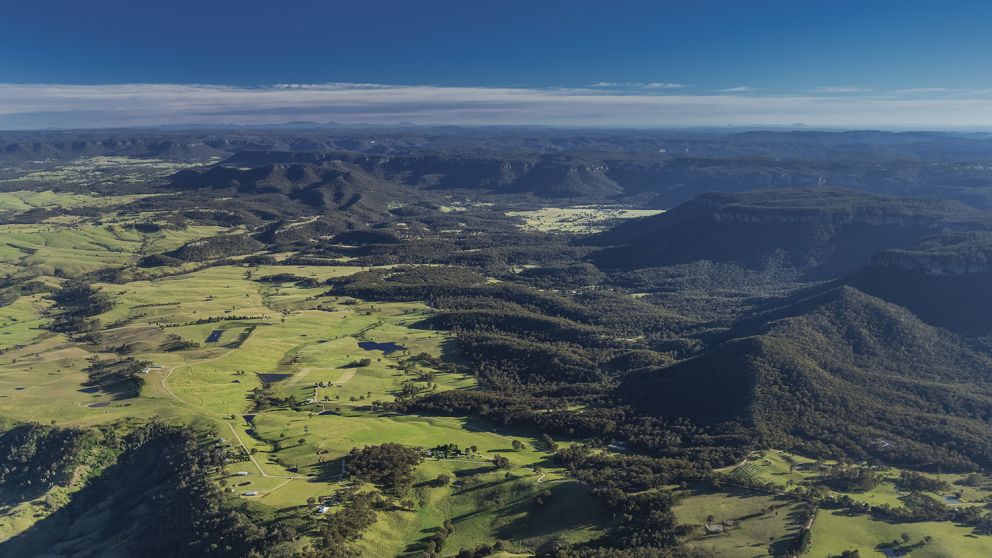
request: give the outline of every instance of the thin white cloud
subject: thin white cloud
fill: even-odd
[[[287,84],[263,87],[163,84],[93,85],[0,84],[0,129],[60,128],[211,124],[272,124],[293,121],[394,124],[398,123],[472,125],[542,125],[644,127],[700,126],[768,126],[801,123],[811,126],[905,128],[961,128],[992,127],[992,94],[987,92],[953,95],[897,95],[880,93],[852,95],[814,94],[739,95],[734,92],[699,94],[646,89],[547,89],[516,87],[456,87],[334,83],[330,84]]]
[[[817,88],[811,91],[817,93],[839,93],[843,94],[852,93],[869,93],[874,91],[874,89],[861,86],[849,86],[826,86]]]
[[[917,95],[929,95],[953,93],[955,91],[947,88],[935,87],[922,87],[918,88],[900,89],[895,91],[896,94]]]
[[[640,85],[640,86],[646,89],[678,89],[685,88],[686,84],[667,82],[653,82]]]
[[[589,87],[600,88],[627,89],[650,89],[663,90],[680,89],[688,86],[685,84],[670,82],[612,82],[602,81],[593,84]]]
[[[737,87],[732,87],[724,89],[718,90],[718,92],[725,93],[738,93],[753,92],[758,90],[754,87],[748,86],[735,86]]]

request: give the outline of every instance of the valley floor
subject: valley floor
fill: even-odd
[[[512,540],[520,551],[532,550],[562,531],[577,542],[603,533],[604,514],[583,486],[571,480],[551,461],[549,449],[532,432],[510,431],[463,419],[394,414],[378,410],[380,404],[392,401],[404,390],[475,390],[472,376],[435,369],[414,357],[422,354],[457,359],[444,332],[416,327],[430,312],[422,303],[372,303],[327,294],[325,286],[310,288],[259,279],[285,272],[319,281],[360,271],[358,267],[243,266],[229,264],[150,280],[97,285],[115,300],[115,308],[98,317],[101,326],[84,340],[47,332],[38,327],[48,303],[41,296],[25,296],[3,309],[2,335],[9,349],[0,357],[0,415],[10,420],[73,425],[105,425],[132,418],[163,418],[213,427],[232,448],[243,448],[246,460],[229,464],[216,477],[229,494],[282,517],[293,516],[299,526],[314,525],[336,509],[337,494],[351,484],[342,476],[343,462],[351,448],[390,442],[425,448],[449,444],[476,449],[471,455],[428,459],[417,471],[410,506],[383,513],[360,544],[371,555],[415,555],[433,530],[449,519],[456,526],[450,545],[472,546],[487,541]],[[89,361],[118,359],[123,355],[148,362],[140,397],[88,385],[84,369]],[[32,523],[22,508],[14,507],[0,519],[3,536],[8,538]],[[253,394],[264,389],[267,397],[298,401],[294,411],[283,407],[250,411]],[[358,344],[369,341],[400,346],[398,351],[365,350]],[[490,460],[498,454],[510,459],[507,470],[493,470]],[[445,473],[455,482],[436,487],[433,480]],[[538,509],[534,500],[547,490],[546,503]],[[316,502],[328,503],[328,509],[318,514]],[[168,350],[181,342],[187,349]]]

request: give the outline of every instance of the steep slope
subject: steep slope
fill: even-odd
[[[876,455],[889,461],[925,465],[938,458],[945,463],[992,465],[992,445],[987,435],[992,417],[992,358],[977,352],[952,335],[922,322],[906,310],[847,287],[831,287],[741,323],[732,338],[696,357],[668,368],[633,374],[619,387],[619,395],[642,411],[670,418],[685,417],[701,424],[739,423],[753,429],[759,444],[801,447],[808,452],[825,455],[838,452],[858,459]]]
[[[938,235],[928,238],[912,249],[884,251],[873,257],[870,264],[847,278],[846,282],[866,292],[906,307],[927,322],[967,336],[984,336],[992,333],[992,233],[974,232]]]
[[[953,202],[886,197],[839,189],[814,188],[736,193],[705,194],[664,214],[625,222],[610,230],[587,239],[586,243],[608,247],[593,255],[593,261],[600,267],[627,269],[679,264],[702,260],[734,263],[753,269],[788,267],[801,271],[809,279],[831,278],[850,272],[867,263],[873,255],[883,249],[911,247],[923,237],[950,228],[973,228],[989,218],[985,214]]]
[[[152,556],[169,557],[194,556],[242,557],[267,552],[281,538],[255,522],[255,514],[231,507],[206,475],[223,463],[223,452],[213,444],[205,442],[188,429],[151,424],[128,435],[121,441],[123,450],[116,462],[105,469],[71,497],[69,503],[18,535],[0,544],[0,556],[90,557]]]

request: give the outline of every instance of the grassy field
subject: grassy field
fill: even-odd
[[[5,174],[10,177],[0,180],[0,184],[27,185],[59,183],[77,185],[89,185],[111,183],[136,183],[151,178],[167,176],[179,170],[216,162],[193,163],[170,161],[148,158],[132,158],[121,156],[84,157],[59,165],[32,163],[25,164],[19,169],[6,169]]]
[[[789,491],[803,484],[816,484],[821,481],[822,467],[837,463],[829,460],[817,460],[777,450],[769,450],[761,452],[756,452],[744,463],[721,470],[731,480],[745,484],[754,483],[770,483],[785,491]],[[858,502],[866,503],[872,506],[885,505],[896,507],[903,505],[900,498],[904,493],[897,488],[896,481],[902,473],[898,467],[876,468],[879,483],[869,490],[860,492],[829,491],[834,495],[847,496]],[[950,486],[946,489],[927,493],[939,501],[960,494],[960,505],[983,505],[987,498],[992,498],[992,483],[987,482],[982,486],[965,486],[959,482],[967,476],[963,474],[938,474],[922,473],[926,476],[945,481]]]
[[[0,225],[0,274],[18,277],[49,276],[57,274],[76,275],[101,269],[135,263],[143,255],[174,249],[190,241],[220,233],[224,228],[207,226],[194,226],[177,230],[164,230],[154,233],[141,233],[118,222],[63,223],[45,222],[38,224],[14,224]]]
[[[520,226],[525,229],[546,232],[579,233],[584,234],[602,231],[618,220],[655,215],[664,212],[660,210],[649,210],[607,206],[578,206],[576,207],[547,207],[535,210],[517,211],[508,211],[506,216],[520,218]]]
[[[875,520],[867,516],[848,516],[842,511],[820,510],[812,528],[812,546],[805,555],[816,557],[835,556],[846,550],[858,550],[862,557],[885,556],[877,548],[878,544],[901,540],[903,532],[910,536],[909,546],[918,545],[927,536],[933,537],[933,541],[909,550],[908,555],[912,558],[985,558],[992,555],[992,541],[989,537],[972,535],[971,528],[958,526],[949,522],[889,523]]]
[[[909,555],[916,558],[945,557],[949,556],[966,558],[992,555],[992,538],[974,536],[970,527],[959,526],[949,522],[929,522],[896,524],[875,520],[865,515],[850,515],[844,510],[820,510],[812,528],[812,546],[807,555],[819,557],[839,555],[843,550],[858,549],[862,556],[885,556],[876,547],[880,544],[900,539],[904,532],[911,537]],[[832,461],[819,461],[777,450],[755,452],[745,463],[722,470],[731,480],[744,483],[751,482],[770,483],[787,492],[802,484],[816,485],[821,479],[821,467],[836,463]],[[859,492],[829,491],[836,496],[848,496],[854,500],[872,505],[903,506],[903,493],[895,484],[902,472],[899,468],[886,467],[876,470],[880,481],[870,490]],[[967,476],[962,474],[924,474],[948,482],[949,488],[927,494],[942,502],[944,497],[960,494],[961,506],[985,505],[986,499],[992,497],[992,488],[986,480],[977,486],[966,486],[959,483]],[[923,545],[919,543],[927,536],[933,537],[933,542]]]
[[[114,308],[97,317],[97,332],[83,343],[42,329],[50,302],[41,295],[25,296],[0,309],[0,339],[9,350],[0,356],[0,415],[12,420],[81,425],[107,424],[127,417],[168,419],[212,427],[231,445],[253,453],[250,460],[231,464],[216,477],[232,495],[270,512],[292,516],[308,525],[321,520],[307,504],[308,498],[324,498],[342,489],[341,460],[353,447],[389,442],[428,448],[449,443],[479,448],[474,456],[449,460],[428,460],[417,469],[412,508],[384,512],[361,544],[368,555],[399,555],[419,549],[428,533],[450,518],[457,528],[448,543],[454,548],[513,538],[518,552],[526,553],[568,528],[570,538],[581,541],[605,530],[603,511],[583,486],[566,478],[533,432],[507,432],[455,418],[396,415],[373,410],[370,403],[392,401],[406,383],[433,390],[476,389],[473,376],[431,369],[422,362],[406,362],[419,353],[456,358],[446,333],[416,327],[430,312],[418,303],[371,303],[327,294],[327,287],[307,288],[257,279],[284,272],[320,280],[361,271],[358,266],[212,266],[182,274],[116,284],[94,284],[114,300]],[[85,386],[87,359],[120,359],[119,353],[153,363],[139,398]],[[298,411],[281,408],[255,413],[250,421],[243,417],[251,406],[250,395],[269,374],[283,375],[269,385],[273,396],[315,400]],[[9,536],[31,524],[30,504],[23,503],[0,516],[0,536]],[[89,249],[114,254],[106,247],[131,240],[111,235],[103,243],[83,242],[63,247],[78,258]],[[399,344],[397,351],[365,350],[358,343],[368,341]],[[507,471],[493,469],[489,460],[496,455],[506,455],[513,466]],[[443,471],[459,480],[444,488],[431,483]],[[168,350],[179,339],[192,345],[180,351]],[[535,502],[545,490],[551,493],[541,508]],[[523,450],[513,451],[512,440],[523,442]],[[354,367],[355,360],[369,359],[368,366]],[[430,382],[419,379],[424,372],[432,373]],[[220,334],[214,341],[206,341],[215,330]]]
[[[52,304],[41,295],[33,295],[20,297],[12,303],[6,306],[0,307],[0,349],[7,349],[20,345],[26,345],[40,338],[52,335],[42,328],[48,322],[40,316]]]
[[[602,534],[604,512],[580,483],[558,481],[549,474],[539,483],[540,476],[525,469],[515,469],[509,474],[502,472],[478,472],[479,466],[474,464],[431,461],[419,466],[419,479],[423,479],[414,490],[417,505],[411,511],[399,511],[383,514],[361,544],[365,556],[419,556],[425,540],[449,518],[453,523],[454,531],[445,544],[445,555],[455,554],[462,547],[473,547],[481,541],[513,540],[512,550],[524,555],[558,535],[576,543]],[[439,487],[427,486],[426,480],[442,472],[452,473],[459,478],[460,486]],[[543,506],[537,505],[537,496],[545,491],[549,493]]]
[[[698,489],[681,492],[684,498],[674,509],[678,522],[695,527],[693,533],[688,537],[687,544],[712,556],[734,557],[745,556],[751,557],[776,556],[789,547],[801,526],[799,512],[800,506],[797,502],[781,497],[744,490],[716,491]],[[704,528],[710,515],[714,525],[729,520],[733,524],[724,526],[725,532],[721,534],[707,534]]]
[[[99,217],[68,215],[48,218],[35,223],[9,223],[0,225],[0,275],[18,278],[32,278],[56,275],[72,276],[107,268],[134,264],[141,256],[175,249],[190,241],[234,230],[212,226],[164,227],[156,232],[140,232],[132,226],[136,223],[156,223],[159,215],[152,213],[126,213],[118,209],[131,202],[152,194],[112,196],[63,192],[25,191],[0,192],[0,213],[19,213],[35,209],[49,210],[100,207],[103,211]]]
[[[154,194],[106,196],[65,192],[22,190],[18,191],[0,193],[0,212],[8,212],[19,213],[35,209],[51,210],[58,209],[67,209],[83,207],[105,207],[125,204]]]

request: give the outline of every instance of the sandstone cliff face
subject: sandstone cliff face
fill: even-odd
[[[960,276],[992,274],[992,232],[975,231],[971,232],[949,233],[934,236],[923,240],[919,245],[909,250],[887,250],[879,253],[872,260],[870,267],[881,270],[898,270],[936,276]]]
[[[905,307],[927,322],[966,336],[979,337],[992,334],[992,233],[981,231],[940,234],[925,239],[913,248],[882,251],[873,257],[870,264],[846,278],[845,282],[869,293]]]
[[[878,268],[889,268],[926,274],[936,276],[952,276],[992,274],[992,247],[991,249],[970,251],[963,253],[933,253],[893,250],[880,253],[873,258],[871,265]]]
[[[705,194],[664,214],[621,224],[609,231],[591,238],[589,243],[608,247],[592,257],[598,265],[611,268],[633,268],[672,265],[702,260],[734,263],[750,269],[764,269],[772,266],[793,268],[810,280],[835,279],[868,265],[877,253],[891,249],[912,250],[921,239],[947,231],[979,227],[983,217],[975,210],[952,203],[869,195],[849,190],[812,188],[804,189],[734,193]]]
[[[776,223],[793,224],[823,224],[846,225],[856,224],[883,227],[906,227],[924,225],[929,225],[933,220],[922,217],[871,215],[845,214],[823,214],[798,212],[794,213],[770,213],[724,210],[720,210],[713,213],[713,219],[718,222],[733,222],[755,224],[772,224]],[[935,230],[939,229],[939,224],[932,224]]]

